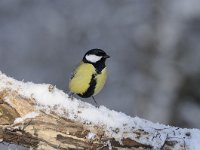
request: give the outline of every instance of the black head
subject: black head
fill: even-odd
[[[93,49],[91,50],[90,50],[84,55],[83,60],[85,62],[94,64],[100,62],[105,63],[105,60],[108,58],[110,58],[110,56],[106,54],[103,50],[99,49]]]
[[[105,62],[107,58],[110,58],[110,56],[106,54],[103,50],[99,49],[94,49],[90,50],[84,55],[83,60],[84,63],[89,63],[93,65],[96,69],[97,73],[100,73],[105,67]]]

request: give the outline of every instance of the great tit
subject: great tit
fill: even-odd
[[[97,103],[94,98],[94,96],[100,92],[104,86],[105,83],[107,78],[107,72],[105,62],[107,58],[110,58],[110,56],[106,54],[103,50],[99,49],[92,49],[87,52],[80,63],[74,71],[69,83],[70,96],[73,96],[71,95],[76,94],[81,97],[85,98],[92,97],[95,103],[97,104]]]

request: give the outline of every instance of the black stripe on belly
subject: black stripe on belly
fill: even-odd
[[[94,93],[95,88],[96,84],[96,81],[95,76],[97,75],[93,74],[91,80],[89,84],[89,87],[86,92],[82,94],[77,94],[81,97],[86,98],[91,97]]]

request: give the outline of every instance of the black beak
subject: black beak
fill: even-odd
[[[105,55],[104,58],[106,58],[106,59],[111,57],[109,55]]]

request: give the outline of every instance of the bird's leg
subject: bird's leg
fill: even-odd
[[[96,107],[99,107],[99,105],[96,101],[93,95],[92,98],[94,101],[96,105]]]
[[[74,93],[70,92],[69,91],[68,96],[72,101],[74,97],[73,98]]]

